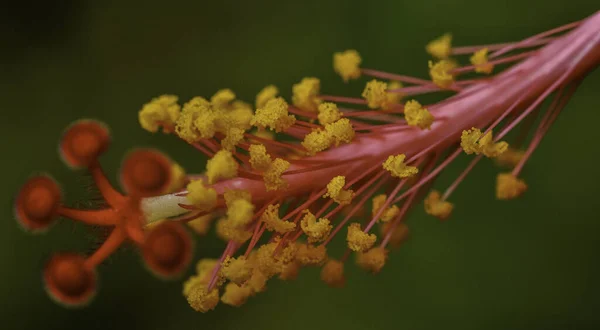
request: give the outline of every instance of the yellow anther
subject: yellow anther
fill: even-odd
[[[288,186],[288,182],[281,175],[290,167],[290,163],[285,160],[280,158],[276,158],[270,165],[268,169],[264,172],[263,177],[265,185],[267,191],[278,190],[285,190]]]
[[[387,97],[386,106],[383,110],[388,110],[392,108],[392,106],[397,104],[400,102],[404,95],[402,93],[398,92],[391,92],[391,91],[399,89],[403,87],[402,83],[395,81],[393,81],[388,83],[387,90]]]
[[[252,133],[252,134],[260,138],[270,140],[274,140],[274,133],[270,132],[272,131],[261,129],[260,129]]]
[[[260,218],[260,221],[264,222],[267,230],[276,232],[282,234],[295,230],[296,226],[294,222],[287,221],[280,219],[279,214],[279,204],[273,205],[272,204],[267,206],[266,210],[263,213]]]
[[[343,52],[338,52],[334,53],[333,60],[333,65],[335,72],[339,74],[346,83],[351,79],[355,79],[359,78],[361,74],[360,65],[362,60],[359,54],[356,50],[347,50]]]
[[[234,241],[240,244],[242,244],[248,240],[252,236],[252,232],[247,230],[243,228],[236,227],[230,220],[226,218],[222,218],[217,221],[216,230],[217,236],[225,241]]]
[[[284,266],[282,271],[279,275],[279,279],[287,281],[294,280],[297,278],[301,265],[299,262],[294,261],[289,263]]]
[[[266,103],[272,99],[276,98],[279,93],[277,87],[273,85],[270,85],[265,87],[258,93],[256,97],[255,104],[256,108],[263,108],[266,104]]]
[[[492,158],[498,156],[508,149],[508,143],[502,141],[495,143],[493,141],[493,136],[491,131],[483,135],[479,129],[475,128],[471,128],[470,130],[463,130],[461,137],[461,148],[468,154],[483,154],[488,157]]]
[[[333,228],[329,220],[325,218],[321,218],[317,221],[316,217],[308,210],[304,210],[305,214],[301,221],[301,227],[304,233],[307,235],[309,243],[313,243],[320,242],[324,240],[328,237],[331,230]]]
[[[486,47],[475,52],[470,58],[471,64],[475,66],[475,72],[489,74],[493,71],[494,65],[488,62],[488,50]]]
[[[432,80],[437,86],[443,88],[447,88],[451,86],[454,82],[454,75],[450,72],[457,67],[454,63],[448,60],[442,60],[434,64],[432,61],[429,61],[429,73]]]
[[[279,240],[274,242],[262,245],[257,251],[256,256],[256,265],[262,274],[269,278],[282,272],[286,265],[290,263],[295,259],[296,249],[295,245],[289,245],[281,250],[278,254],[275,254],[275,250],[279,244]]]
[[[392,205],[394,206],[389,207],[381,214],[380,218],[382,222],[388,222],[398,215],[400,210],[396,205]],[[388,197],[384,194],[376,195],[372,200],[373,205],[372,212],[373,218],[379,211],[383,206]]]
[[[201,259],[196,263],[195,268],[197,275],[206,283],[204,284],[208,284],[208,281],[212,275],[212,273],[215,268],[218,264],[218,259],[204,258],[202,259]]]
[[[425,212],[430,215],[435,216],[441,220],[445,220],[451,215],[454,205],[451,203],[441,199],[441,196],[439,192],[433,189],[424,200],[424,204]]]
[[[516,177],[510,173],[502,173],[497,175],[496,190],[496,195],[497,199],[504,200],[514,199],[522,195],[527,189],[527,184],[522,180]]]
[[[362,252],[367,250],[371,248],[377,240],[377,236],[374,234],[369,234],[362,231],[359,223],[353,223],[348,226],[347,240],[348,246],[352,251]]]
[[[203,180],[197,180],[190,182],[187,186],[187,190],[188,192],[186,196],[187,200],[196,208],[201,211],[210,211],[216,206],[217,202],[217,193],[213,188],[209,188],[205,186]]]
[[[214,309],[219,301],[219,292],[217,288],[214,289],[208,292],[205,285],[198,285],[191,288],[189,293],[186,298],[191,307],[196,311],[204,313]]]
[[[263,108],[258,108],[251,122],[251,124],[263,129],[268,128],[277,132],[282,132],[286,130],[294,124],[296,120],[295,116],[288,113],[288,105],[283,98],[278,98],[270,99]]]
[[[355,136],[355,132],[349,119],[343,118],[336,121],[325,126],[325,130],[329,135],[332,139],[332,143],[337,146],[341,143],[350,143]]]
[[[452,34],[446,33],[440,37],[428,43],[426,47],[426,51],[431,55],[436,58],[441,59],[445,59],[449,57],[451,53]]]
[[[336,288],[340,288],[344,286],[346,281],[344,274],[344,264],[340,261],[332,259],[329,259],[322,269],[320,275],[321,280],[331,287]]]
[[[231,102],[235,100],[236,96],[232,90],[228,89],[223,89],[218,91],[211,97],[211,98],[210,102],[213,107],[218,108],[223,108],[228,106]]]
[[[197,234],[202,236],[207,234],[210,228],[210,225],[213,219],[213,215],[211,214],[207,214],[187,222],[187,226],[193,231]]]
[[[263,292],[266,288],[266,283],[268,279],[268,277],[266,276],[260,271],[256,268],[255,267],[253,271],[251,277],[247,283],[247,286],[252,290],[253,294],[260,293],[258,292]]]
[[[401,178],[405,178],[410,177],[418,173],[418,168],[413,166],[409,166],[403,163],[406,157],[403,153],[395,156],[389,156],[383,164],[383,168],[391,173],[392,176]]]
[[[224,149],[229,151],[233,151],[238,144],[244,139],[244,135],[245,131],[242,129],[235,127],[231,127],[227,132],[225,138],[221,140],[221,144]]]
[[[380,272],[385,264],[387,257],[388,251],[381,247],[377,247],[371,249],[366,252],[358,253],[356,259],[358,266],[365,270],[375,274]]]
[[[252,268],[250,264],[244,256],[240,256],[236,258],[227,257],[222,264],[222,272],[224,277],[228,280],[238,285],[241,285],[248,281],[252,275]]]
[[[232,152],[225,150],[220,150],[207,162],[206,169],[206,174],[208,178],[209,183],[212,184],[221,179],[228,179],[237,176],[238,164],[233,157]]]
[[[252,201],[252,197],[250,192],[246,190],[234,189],[228,189],[226,188],[223,194],[227,207],[230,207],[235,200],[242,199],[250,202]]]
[[[327,193],[322,196],[325,198],[330,197],[336,202],[341,205],[346,205],[350,203],[354,195],[354,190],[347,190],[343,189],[345,182],[345,176],[335,176],[327,185]]]
[[[212,113],[209,102],[201,97],[195,97],[185,104],[176,123],[175,130],[178,136],[189,143],[193,143],[202,138],[200,133],[196,127],[195,123],[200,114]],[[212,134],[214,134],[214,126],[213,119],[209,119],[208,123],[204,123],[212,128]],[[203,130],[207,130],[204,127]]]
[[[521,160],[523,157],[525,153],[524,151],[515,149],[510,147],[508,147],[506,151],[496,157],[495,160],[498,165],[511,168],[516,166]]]
[[[385,108],[387,105],[387,90],[388,86],[387,83],[373,79],[366,84],[365,88],[362,93],[362,97],[367,101],[368,107],[373,109],[380,108]]]
[[[187,180],[186,171],[178,164],[173,162],[171,168],[171,172],[172,178],[169,186],[166,190],[167,193],[172,193],[180,190],[184,188],[186,184]]]
[[[319,123],[322,125],[330,124],[340,119],[342,115],[338,108],[336,104],[328,102],[323,102],[318,107],[318,113],[319,111],[318,117]]]
[[[325,245],[314,246],[309,244],[297,244],[296,259],[301,265],[310,266],[319,266],[326,262],[327,258],[327,253]]]
[[[251,221],[254,214],[254,205],[250,202],[244,199],[236,199],[229,204],[227,210],[227,215],[228,219],[234,227],[240,228],[244,228]]]
[[[312,77],[306,77],[308,78],[303,78],[301,82],[293,85],[292,91],[293,93],[292,100],[294,105],[300,109],[305,111],[312,112],[317,112],[318,106],[322,101],[318,98],[320,93],[320,79]]]
[[[221,296],[221,300],[224,304],[229,305],[234,307],[238,307],[242,306],[253,293],[252,288],[245,286],[240,286],[236,284],[232,283],[228,283],[225,287],[223,295]]]
[[[334,140],[330,133],[328,131],[320,129],[315,129],[310,133],[305,136],[303,142],[301,143],[303,147],[305,147],[310,155],[313,155],[330,147]]]
[[[394,223],[390,222],[384,223],[381,227],[381,232],[383,236],[391,235],[388,242],[391,246],[395,247],[399,247],[407,238],[409,234],[409,230],[406,224],[402,223],[397,224],[394,228]]]
[[[434,118],[431,114],[427,109],[422,107],[420,103],[415,100],[411,100],[405,103],[404,112],[405,118],[409,126],[416,126],[422,129],[430,129],[430,127],[433,122]]]
[[[249,146],[250,163],[253,169],[260,171],[265,171],[271,166],[272,160],[269,154],[268,154],[265,146],[261,144],[253,144]]]
[[[153,133],[157,132],[160,127],[162,127],[164,132],[171,132],[175,126],[175,124],[180,115],[180,107],[178,103],[178,97],[173,95],[164,95],[153,99],[148,103],[145,104],[139,112],[138,115],[139,122],[143,129]]]

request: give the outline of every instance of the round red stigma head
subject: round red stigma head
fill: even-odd
[[[40,175],[32,178],[27,181],[21,189],[16,198],[15,205],[15,211],[17,219],[25,229],[33,231],[39,231],[47,229],[54,221],[57,217],[57,212],[61,202],[61,193],[58,184],[51,178],[45,175]]]
[[[123,163],[121,171],[121,180],[124,188],[129,195],[136,197],[147,197],[159,195],[166,192],[171,182],[172,176],[172,166],[171,162],[166,156],[159,152],[154,150],[136,150],[129,154]]]
[[[192,258],[192,242],[189,234],[179,222],[165,222],[158,225],[149,232],[142,247],[142,251],[143,257],[150,270],[161,277],[168,278],[174,278],[187,268]]]
[[[91,120],[80,120],[69,126],[63,135],[60,144],[60,152],[65,163],[71,167],[78,168],[90,166],[103,152],[107,150],[110,140],[109,132],[105,125],[97,121]]]
[[[60,253],[52,257],[46,265],[43,276],[47,291],[52,298],[58,302],[67,306],[72,307],[82,306],[89,302],[96,292],[96,276],[94,270],[88,269],[85,265],[85,257],[72,253]]]

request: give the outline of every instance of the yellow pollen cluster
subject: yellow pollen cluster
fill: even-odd
[[[320,275],[321,280],[331,287],[336,288],[340,288],[345,285],[344,268],[344,264],[340,261],[332,259],[329,259],[322,269]]]
[[[335,176],[327,185],[327,193],[322,196],[325,198],[330,197],[336,202],[341,205],[346,205],[350,203],[354,195],[354,191],[348,190],[343,189],[345,182],[345,176]]]
[[[290,163],[285,160],[280,158],[276,158],[270,165],[268,169],[264,172],[263,176],[265,185],[267,191],[280,190],[286,189],[289,186],[286,180],[282,178],[282,174],[290,167]]]
[[[172,193],[181,190],[185,186],[187,179],[186,173],[184,169],[178,164],[173,162],[171,168],[171,174],[172,178],[168,188],[166,189],[166,193]]]
[[[279,97],[267,101],[264,107],[257,109],[255,114],[250,123],[262,129],[269,128],[277,132],[282,132],[286,130],[294,124],[296,120],[295,116],[288,113],[288,105],[283,98]]]
[[[362,93],[362,97],[367,101],[368,107],[373,109],[380,108],[386,108],[388,99],[387,98],[388,93],[387,92],[388,85],[384,82],[373,79],[366,84],[365,88]]]
[[[352,251],[361,252],[369,250],[373,246],[377,239],[377,236],[374,234],[369,234],[362,231],[359,223],[353,223],[348,226],[347,240],[348,246]]]
[[[235,100],[236,96],[232,90],[228,89],[224,89],[217,91],[211,98],[210,102],[213,106],[218,107],[225,107],[230,103]]]
[[[503,200],[514,199],[522,195],[527,189],[527,184],[522,180],[517,178],[511,173],[502,173],[497,175],[496,190],[496,195],[497,199]]]
[[[159,97],[152,99],[151,102],[145,104],[139,112],[138,115],[139,122],[142,128],[155,134],[162,125],[164,132],[171,132],[180,115],[180,107],[178,103],[178,97],[173,95],[163,95]]]
[[[493,71],[494,65],[488,62],[488,50],[486,47],[475,52],[470,58],[471,64],[475,66],[475,72],[489,74]]]
[[[402,93],[398,92],[391,92],[391,91],[399,89],[403,87],[402,83],[395,81],[391,81],[393,82],[388,83],[387,90],[387,97],[386,106],[383,110],[388,110],[390,109],[392,105],[398,104],[400,102],[404,95]]]
[[[222,265],[222,272],[226,279],[238,285],[242,285],[249,280],[252,275],[252,268],[250,264],[244,256],[240,256],[236,258],[227,257],[224,261]]]
[[[211,214],[207,214],[194,219],[187,222],[187,226],[198,235],[206,235],[210,229],[210,225],[213,219],[213,215]]]
[[[318,120],[321,125],[325,125],[330,124],[340,119],[342,115],[338,108],[336,104],[328,102],[325,102],[318,105]]]
[[[279,275],[279,279],[286,281],[290,281],[296,279],[299,273],[301,266],[299,262],[295,261],[285,264],[282,271]]]
[[[495,143],[494,144],[492,132],[490,131],[484,135],[478,128],[472,128],[469,130],[463,130],[461,137],[461,148],[468,154],[483,154],[488,157],[492,158],[496,157],[505,152],[508,148],[508,143],[503,141]]]
[[[379,273],[385,264],[387,257],[388,251],[380,247],[370,249],[366,252],[358,253],[356,259],[357,264],[363,269],[374,274]]]
[[[330,135],[333,144],[337,147],[341,143],[350,143],[355,136],[355,132],[349,119],[343,118],[331,123],[330,123],[325,126],[325,131]]]
[[[447,88],[451,86],[454,82],[454,75],[450,72],[456,68],[456,64],[448,60],[442,60],[434,64],[432,61],[429,61],[429,73],[432,80],[438,87],[443,88]]]
[[[301,265],[308,266],[319,266],[326,262],[327,258],[327,253],[325,245],[314,246],[309,244],[297,244],[296,259]]]
[[[333,228],[329,220],[325,218],[321,218],[317,221],[316,217],[308,210],[304,210],[305,214],[301,221],[301,228],[308,238],[308,242],[311,243],[322,242],[328,237],[331,230]]]
[[[452,35],[447,33],[440,37],[430,42],[426,46],[426,51],[431,55],[436,58],[441,59],[445,59],[449,57],[451,53]]]
[[[359,54],[356,50],[345,50],[347,51],[334,53],[333,61],[333,65],[335,72],[339,74],[346,83],[351,79],[355,79],[359,78],[361,74],[360,65],[362,60]]]
[[[244,199],[236,199],[228,205],[227,212],[227,217],[231,224],[235,227],[241,228],[247,225],[251,221],[254,214],[254,205],[250,202]]]
[[[506,167],[514,167],[520,162],[523,157],[525,153],[524,151],[515,149],[508,146],[507,150],[502,153],[495,158],[494,159],[498,165]]]
[[[253,144],[249,146],[250,163],[253,169],[260,171],[264,171],[268,169],[272,161],[271,157],[267,153],[266,147],[261,144]]]
[[[269,101],[275,98],[276,98],[279,93],[277,87],[273,85],[269,85],[264,88],[258,93],[256,97],[255,104],[256,108],[263,108],[267,103]]]
[[[442,220],[445,220],[451,215],[454,205],[451,203],[441,199],[441,196],[439,192],[433,189],[424,200],[424,204],[425,212]]]
[[[430,129],[430,127],[433,122],[434,118],[429,111],[425,108],[423,108],[421,104],[415,100],[411,100],[405,103],[404,112],[405,118],[409,126],[416,126],[422,129]]]
[[[274,242],[262,245],[256,252],[256,265],[261,273],[268,278],[269,278],[284,271],[285,266],[293,262],[297,252],[296,245],[291,244],[280,250],[279,253],[275,254],[275,250],[279,243],[278,239]]]
[[[301,144],[307,150],[309,155],[313,155],[330,147],[333,141],[331,135],[326,131],[318,128],[314,130],[310,133],[305,136]]]
[[[234,283],[229,283],[225,286],[223,295],[221,296],[221,300],[224,304],[229,305],[235,307],[239,307],[243,305],[247,300],[250,297],[254,294],[253,290],[247,286],[240,286]]]
[[[227,207],[230,207],[236,200],[241,199],[251,202],[252,198],[252,197],[249,191],[245,190],[235,189],[230,189],[226,188],[223,194]]]
[[[266,210],[263,213],[260,218],[260,221],[264,222],[267,230],[276,232],[282,234],[290,232],[296,229],[296,224],[293,222],[287,221],[280,219],[279,214],[280,204],[272,205],[272,204],[267,206]]]
[[[238,168],[238,164],[233,157],[232,152],[225,150],[220,150],[207,162],[206,169],[206,173],[209,183],[212,184],[221,179],[229,179],[237,176]]]
[[[218,237],[225,241],[234,241],[241,244],[247,241],[252,236],[252,232],[249,231],[244,228],[240,228],[227,218],[223,217],[218,220],[216,226],[216,232]]]
[[[418,168],[413,166],[409,166],[403,163],[406,157],[403,153],[395,156],[389,156],[383,164],[383,168],[391,173],[392,176],[401,178],[405,178],[410,177],[418,173]]]
[[[373,205],[372,210],[372,216],[374,217],[379,211],[383,206],[388,197],[384,194],[376,195],[372,200]],[[381,214],[380,218],[382,222],[388,222],[398,215],[400,210],[396,205],[392,205],[394,206],[389,207]]]
[[[217,288],[215,288],[209,292],[207,290],[205,285],[198,285],[191,288],[186,298],[190,306],[196,311],[204,313],[214,309],[219,301],[219,292]]]
[[[320,79],[312,77],[308,77],[303,79],[300,83],[294,84],[292,90],[293,94],[292,99],[294,105],[300,109],[305,111],[312,112],[318,112],[318,105],[322,102],[319,98],[320,90]]]
[[[215,207],[217,203],[217,194],[215,190],[211,188],[207,188],[202,180],[197,180],[190,182],[187,186],[187,193],[186,197],[189,202],[200,211],[209,211]]]

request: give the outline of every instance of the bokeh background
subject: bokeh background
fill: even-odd
[[[99,268],[101,290],[89,308],[69,311],[53,303],[45,294],[40,277],[42,265],[53,250],[86,251],[92,243],[89,229],[64,221],[44,235],[32,236],[20,230],[12,215],[12,197],[31,173],[47,171],[61,182],[68,202],[86,200],[81,175],[64,167],[57,153],[57,141],[64,127],[78,118],[94,117],[110,125],[114,142],[101,161],[115,184],[121,156],[134,146],[160,147],[190,170],[202,170],[206,159],[173,137],[144,132],[137,124],[137,112],[143,103],[162,93],[179,94],[184,101],[195,95],[209,96],[220,88],[231,87],[241,99],[252,101],[256,92],[268,84],[276,84],[288,98],[292,84],[309,75],[320,77],[326,93],[352,94],[361,91],[364,81],[346,85],[332,72],[331,53],[353,47],[362,53],[365,66],[426,77],[425,42],[445,32],[452,31],[458,46],[516,40],[587,16],[599,9],[598,3],[586,0],[520,0],[490,1],[472,0],[384,1],[327,0],[279,1],[69,1],[3,1],[0,13],[1,200],[0,243],[0,328],[10,329],[362,329],[600,329],[599,299],[600,295],[598,256],[600,241],[598,149],[600,110],[600,72],[591,73],[522,173],[531,188],[519,201],[501,202],[494,200],[495,175],[499,169],[484,161],[451,198],[457,207],[451,219],[443,224],[416,208],[407,221],[411,229],[411,239],[392,255],[381,274],[370,276],[352,266],[347,267],[348,285],[342,290],[331,289],[319,282],[317,269],[304,270],[295,282],[270,281],[269,288],[240,309],[220,306],[210,314],[196,314],[181,295],[181,283],[156,280],[144,269],[135,250],[123,250]],[[196,258],[218,256],[224,244],[212,237],[198,239]],[[439,179],[437,187],[445,187],[467,162],[463,158]]]

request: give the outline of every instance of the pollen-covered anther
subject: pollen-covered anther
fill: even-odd
[[[497,164],[501,166],[513,168],[520,162],[523,157],[525,153],[523,150],[514,149],[509,146],[505,151],[496,157],[494,159]]]
[[[475,52],[470,58],[471,64],[475,66],[475,72],[489,74],[493,71],[494,65],[488,62],[488,50],[486,47]]]
[[[172,180],[172,163],[166,156],[156,150],[146,149],[140,149],[132,152],[126,157],[123,163],[121,171],[121,181],[125,190],[131,195],[138,197],[146,197],[159,195],[165,192],[171,184]]]
[[[221,296],[221,300],[224,304],[229,305],[235,307],[239,307],[246,303],[247,299],[253,295],[253,291],[250,287],[246,286],[240,286],[234,283],[229,283],[225,286],[223,295]]]
[[[441,196],[439,192],[433,189],[424,200],[424,204],[425,212],[430,215],[437,217],[441,220],[445,220],[451,215],[454,205],[451,203],[441,199]]]
[[[329,102],[325,102],[318,105],[318,120],[321,125],[325,125],[333,123],[340,119],[342,117],[342,113],[339,110],[336,104]]]
[[[198,217],[194,219],[187,222],[187,226],[194,232],[198,235],[199,235],[203,236],[207,234],[210,228],[211,223],[214,217],[212,214],[207,214]]]
[[[253,169],[260,171],[264,171],[268,169],[272,162],[270,155],[268,154],[265,146],[261,144],[253,144],[249,146],[250,163]]]
[[[509,144],[503,141],[495,143],[493,140],[493,135],[491,131],[487,132],[485,135],[478,129],[473,127],[469,130],[463,130],[461,137],[461,148],[468,154],[483,154],[488,157],[492,158],[497,157],[503,153],[508,149]]]
[[[320,129],[315,129],[310,133],[306,135],[301,143],[303,147],[307,149],[309,155],[313,155],[330,147],[334,141],[332,136],[329,131],[324,130]]]
[[[451,33],[446,33],[438,38],[433,40],[426,45],[426,51],[431,55],[436,58],[441,59],[445,59],[449,57],[451,53],[452,37]]]
[[[148,103],[146,103],[138,113],[138,119],[142,128],[153,133],[157,132],[159,128],[162,128],[165,133],[169,133],[174,129],[175,124],[179,117],[181,108],[177,102],[178,101],[178,97],[174,95],[164,95],[153,99]]]
[[[93,297],[96,291],[96,275],[94,270],[86,267],[84,257],[80,255],[71,253],[61,253],[52,256],[45,266],[43,277],[46,288],[51,297],[59,303],[72,307],[82,306],[89,302]]]
[[[366,233],[362,231],[359,223],[353,223],[348,226],[347,240],[348,246],[351,250],[358,252],[362,252],[367,250],[371,248],[377,240],[377,235],[373,234]]]
[[[496,195],[497,199],[504,200],[514,199],[522,195],[527,189],[527,184],[523,180],[516,177],[511,173],[501,173],[497,175],[496,190]]]
[[[368,107],[374,109],[381,108],[385,108],[387,105],[387,90],[388,86],[387,83],[373,79],[367,83],[362,93],[362,96],[367,102]]]
[[[243,256],[236,257],[238,258],[227,257],[222,264],[222,272],[225,277],[232,282],[236,284],[241,285],[245,283],[252,275],[252,268],[250,264],[247,259]]]
[[[422,129],[430,129],[430,127],[433,122],[434,118],[428,110],[428,109],[422,107],[420,103],[415,100],[411,100],[405,103],[404,112],[405,118],[408,124],[409,125],[418,127]]]
[[[210,159],[208,161],[206,167],[206,174],[210,185],[216,182],[221,179],[229,179],[237,176],[238,170],[239,165],[234,158],[231,152],[226,150],[220,150]]]
[[[278,89],[275,85],[269,85],[265,87],[257,94],[255,101],[255,105],[257,109],[265,106],[267,102],[275,98],[276,98],[279,93]]]
[[[327,251],[325,245],[320,245],[316,246],[309,244],[297,244],[296,259],[301,265],[308,266],[321,266],[326,262],[327,258]]]
[[[321,270],[320,277],[322,281],[330,287],[336,288],[340,288],[344,286],[346,282],[346,279],[344,275],[344,263],[340,261],[332,259],[329,259],[325,264]]]
[[[202,179],[191,181],[187,186],[187,190],[188,192],[186,196],[187,200],[196,208],[201,211],[210,211],[216,206],[217,202],[217,195],[216,191],[212,188],[206,187],[204,181]]]
[[[240,244],[244,243],[252,237],[252,232],[247,230],[243,228],[236,227],[228,218],[224,217],[217,220],[216,227],[216,233],[218,237],[225,241],[234,241]]]
[[[15,204],[15,214],[18,221],[25,229],[33,231],[45,230],[54,223],[58,215],[57,213],[62,199],[61,192],[57,183],[51,178],[45,175],[41,175],[30,178],[23,186],[16,197]]]
[[[331,138],[332,142],[336,147],[342,143],[349,143],[353,140],[355,136],[355,132],[349,119],[343,118],[331,123],[330,123],[325,126],[325,130]]]
[[[219,294],[218,288],[215,288],[210,291],[207,290],[206,285],[198,284],[189,289],[189,293],[186,298],[190,306],[196,311],[204,313],[214,309],[217,305],[220,299]]]
[[[432,80],[438,87],[443,88],[447,88],[451,86],[454,82],[454,75],[450,72],[457,67],[454,62],[447,60],[442,60],[435,63],[429,60],[429,73]]]
[[[296,279],[299,273],[300,269],[302,265],[297,261],[292,261],[284,266],[280,274],[279,275],[279,279],[285,281],[291,281]]]
[[[365,252],[358,253],[356,259],[358,266],[365,270],[374,274],[379,273],[385,264],[387,259],[388,251],[381,247],[377,247],[369,250]]]
[[[187,182],[187,178],[185,170],[178,164],[172,161],[171,166],[171,183],[167,188],[165,192],[168,193],[172,193],[180,190],[184,188]]]
[[[350,204],[354,195],[354,190],[347,190],[343,189],[345,182],[345,176],[335,176],[327,185],[327,193],[322,196],[325,198],[330,197],[336,202],[341,205],[345,205]]]
[[[398,104],[404,96],[404,94],[400,92],[391,92],[402,88],[403,86],[400,82],[396,81],[392,81],[388,83],[387,88],[387,95],[386,108],[384,108],[384,110],[388,110],[392,108],[392,106]]]
[[[338,52],[334,53],[333,60],[333,65],[335,72],[339,74],[345,82],[347,82],[352,79],[358,79],[361,75],[360,65],[362,61],[360,54],[355,50],[347,50],[343,52]]]
[[[222,108],[227,107],[230,103],[234,101],[236,97],[235,93],[230,89],[225,88],[227,89],[222,89],[217,91],[211,98],[210,101],[211,105],[217,108]]]
[[[383,168],[389,172],[390,172],[392,176],[402,178],[412,177],[414,175],[418,173],[418,168],[413,166],[407,166],[404,162],[406,156],[403,154],[393,156],[389,156],[383,164]]]
[[[318,112],[318,105],[322,102],[319,98],[320,90],[320,79],[312,77],[307,77],[302,79],[302,81],[298,83],[293,85],[292,92],[292,101],[295,106],[302,110],[310,112]]]
[[[255,264],[259,271],[267,277],[270,278],[282,272],[287,264],[293,262],[296,255],[296,246],[293,244],[289,244],[275,255],[275,250],[279,243],[278,239],[277,241],[262,245],[256,252],[256,260]]]
[[[296,229],[296,223],[280,219],[279,215],[279,211],[280,205],[278,204],[274,205],[272,204],[267,206],[267,207],[261,216],[260,221],[264,222],[267,230],[276,232],[282,234],[290,232]]]
[[[244,199],[237,199],[229,203],[227,210],[227,216],[232,225],[239,228],[242,228],[249,224],[253,217],[255,208],[253,204],[249,201]]]
[[[192,258],[192,241],[190,236],[181,223],[166,221],[150,230],[142,246],[142,254],[145,262],[152,272],[161,277],[168,278],[172,278],[178,275],[187,268]]]
[[[268,128],[276,132],[283,132],[296,123],[296,116],[288,114],[288,105],[283,98],[279,97],[270,100],[261,108],[257,109],[255,114],[251,121],[251,124],[262,129]]]
[[[69,166],[75,168],[86,167],[91,165],[96,162],[99,156],[107,150],[110,143],[110,138],[108,129],[103,123],[93,120],[79,120],[68,127],[61,138],[60,147],[60,153],[64,162]]]
[[[285,171],[287,171],[290,166],[289,162],[285,160],[280,158],[276,158],[270,165],[263,175],[265,186],[267,191],[280,190],[285,190],[288,186],[288,182],[282,176]]]
[[[320,242],[326,239],[331,231],[332,227],[329,220],[325,218],[321,218],[317,221],[316,217],[308,210],[304,210],[305,214],[301,221],[301,227],[304,233],[307,235],[309,243],[313,243]]]
[[[397,205],[393,205],[385,209],[381,215],[380,218],[382,222],[388,222],[390,221],[399,214],[400,210]],[[384,194],[376,195],[372,200],[373,207],[372,210],[372,216],[374,217],[380,210],[383,206],[388,197]]]

